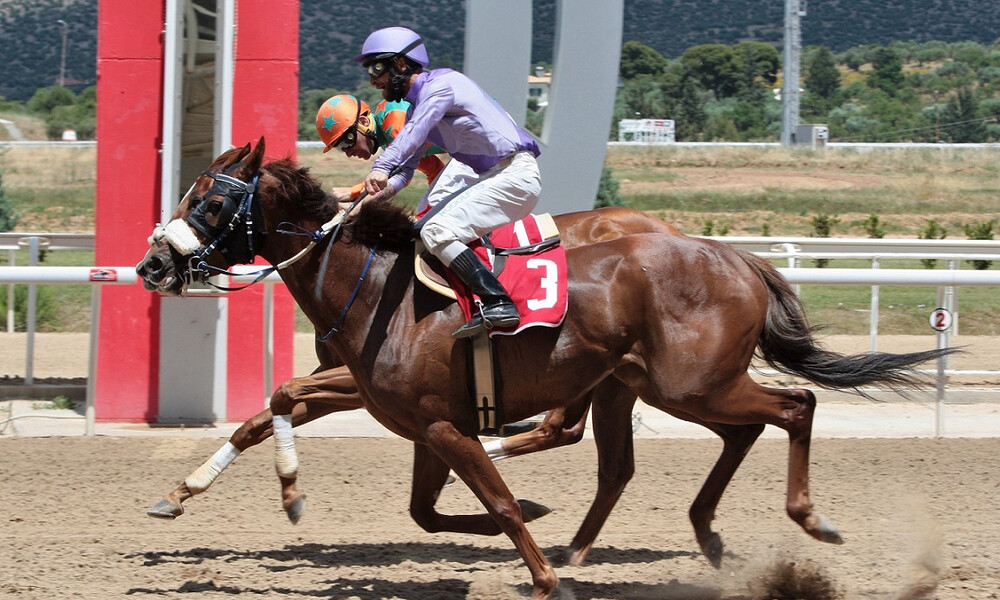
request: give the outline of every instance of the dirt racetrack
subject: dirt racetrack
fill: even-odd
[[[425,533],[407,515],[412,447],[400,439],[300,439],[300,486],[310,494],[306,514],[299,526],[290,525],[282,512],[269,447],[252,449],[239,458],[209,491],[186,502],[187,513],[175,521],[156,520],[143,513],[221,445],[220,439],[171,436],[117,437],[0,438],[0,504],[4,509],[0,538],[0,597],[22,599],[334,598],[356,600],[501,600],[528,597],[530,578],[508,539]],[[776,439],[759,440],[722,500],[715,524],[728,548],[721,571],[713,569],[698,551],[685,512],[722,444],[712,440],[636,439],[637,473],[583,567],[556,566],[561,581],[559,598],[653,600],[749,599],[772,563],[792,561],[797,572],[824,577],[845,598],[929,598],[956,600],[1000,598],[1000,439],[818,439],[813,444],[812,496],[818,510],[839,525],[847,544],[835,547],[811,540],[783,514],[787,443]],[[556,510],[528,527],[550,559],[571,540],[595,490],[596,457],[591,438],[575,446],[499,464],[515,496],[532,498]],[[438,505],[445,512],[480,512],[470,492],[459,483],[445,490]],[[830,595],[799,595],[803,599],[819,600]]]

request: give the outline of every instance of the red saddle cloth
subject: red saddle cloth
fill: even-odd
[[[494,257],[492,251],[479,241],[468,244],[488,268],[494,269],[494,262],[505,261],[497,278],[507,291],[519,311],[521,318],[518,328],[492,329],[488,335],[513,335],[527,328],[536,326],[553,327],[560,325],[565,317],[567,308],[568,286],[567,268],[565,248],[560,244],[537,253],[525,255],[509,255]],[[491,244],[497,248],[514,248],[531,245],[544,240],[540,225],[533,214],[522,220],[495,230],[490,236]],[[468,289],[450,270],[446,270],[448,279],[457,296],[457,300],[467,320],[472,318],[474,306],[473,296]]]

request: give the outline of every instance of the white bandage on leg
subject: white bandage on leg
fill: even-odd
[[[221,448],[207,461],[190,474],[184,481],[189,491],[195,496],[207,490],[222,471],[238,457],[240,452],[231,442],[227,443]]]
[[[163,228],[164,236],[172,247],[183,256],[192,254],[201,248],[201,244],[194,232],[183,220],[178,219],[174,219]]]
[[[273,434],[275,442],[275,463],[278,476],[286,478],[292,478],[296,477],[298,464],[292,428],[292,416],[288,415],[273,415]]]
[[[502,459],[507,458],[508,455],[506,451],[503,447],[503,439],[496,439],[482,444],[484,449],[491,460],[495,462]]]

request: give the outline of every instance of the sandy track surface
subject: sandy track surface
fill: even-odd
[[[334,598],[356,600],[495,600],[528,597],[529,577],[508,539],[422,532],[407,516],[412,446],[399,439],[300,439],[301,485],[310,495],[305,518],[295,527],[284,517],[269,452],[259,448],[243,454],[208,492],[187,502],[188,513],[173,522],[151,519],[143,512],[218,447],[219,440],[176,437],[0,438],[3,522],[0,532],[0,597],[21,599],[198,598]],[[848,599],[933,598],[940,600],[997,599],[1000,595],[1000,513],[997,509],[1000,440],[816,440],[813,447],[812,496],[818,510],[839,525],[847,543],[836,547],[811,540],[783,514],[787,443],[782,440],[761,440],[752,450],[719,507],[715,526],[728,546],[722,569],[717,571],[699,554],[685,512],[720,448],[715,440],[636,440],[637,473],[583,567],[557,567],[562,597],[580,600],[747,599],[772,562],[794,562],[797,572],[818,573]],[[548,557],[557,556],[578,527],[595,489],[596,459],[592,440],[574,446],[499,464],[515,496],[532,498],[556,510],[528,527]],[[472,494],[461,483],[445,490],[438,505],[443,512],[480,512]]]

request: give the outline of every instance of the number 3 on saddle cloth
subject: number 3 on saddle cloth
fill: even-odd
[[[521,316],[520,324],[515,328],[490,330],[490,335],[512,335],[532,326],[556,327],[562,323],[567,309],[568,283],[565,248],[559,243],[557,228],[550,214],[533,215],[495,230],[485,238],[467,244],[475,253],[496,275],[514,302]],[[419,240],[415,269],[419,280],[432,290],[457,300],[467,321],[473,317],[474,297],[465,285],[436,259],[423,250]]]

